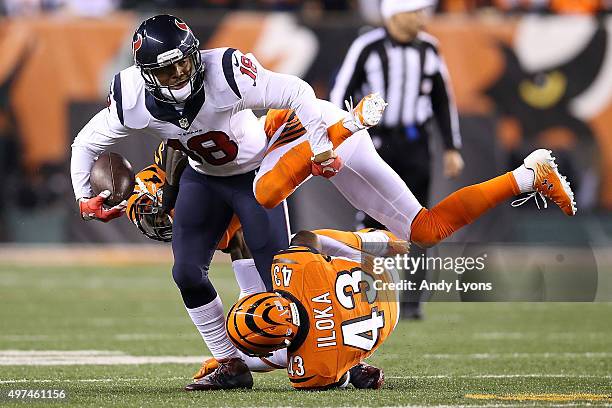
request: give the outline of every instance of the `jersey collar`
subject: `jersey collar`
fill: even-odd
[[[152,116],[159,120],[172,123],[176,126],[182,129],[188,129],[200,111],[206,99],[204,90],[203,89],[186,102],[183,111],[179,111],[171,104],[160,101],[154,98],[152,94],[147,90],[145,90],[145,104],[147,109]]]

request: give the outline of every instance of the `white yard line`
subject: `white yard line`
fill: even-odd
[[[69,351],[57,350],[2,350],[0,353],[0,366],[53,366],[60,365],[64,366],[73,365],[128,365],[151,364],[195,364],[200,363],[207,357],[201,356],[134,356],[118,351],[96,350],[73,350]]]
[[[0,341],[15,342],[32,342],[55,341],[70,339],[71,340],[81,340],[100,339],[100,335],[93,333],[88,335],[39,335],[17,334],[8,334],[0,335]],[[166,340],[178,341],[185,340],[192,341],[192,336],[178,336],[175,334],[149,333],[121,333],[119,334],[109,335],[108,338],[120,341],[143,341]],[[99,325],[106,326],[111,324],[104,323]]]
[[[105,350],[0,350],[0,358],[9,357],[31,357],[64,356],[68,357],[75,356],[110,356],[125,355],[125,353],[121,351]]]

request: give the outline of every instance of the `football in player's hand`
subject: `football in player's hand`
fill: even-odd
[[[127,200],[132,193],[135,185],[135,175],[131,165],[124,157],[117,153],[105,152],[96,160],[92,168],[90,176],[90,181],[93,192],[97,195],[104,190],[110,191],[111,195],[105,200],[105,204],[109,206],[114,206],[120,204],[123,200]]]

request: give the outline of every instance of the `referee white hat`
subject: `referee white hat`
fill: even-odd
[[[396,14],[407,12],[415,11],[435,6],[435,0],[382,0],[381,7],[381,13],[384,20],[387,20]]]

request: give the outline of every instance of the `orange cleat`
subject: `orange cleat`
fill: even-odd
[[[533,171],[535,175],[533,187],[535,191],[525,198],[514,201],[513,206],[521,205],[532,197],[539,195],[543,199],[545,208],[547,207],[546,198],[551,200],[560,207],[565,214],[571,216],[575,215],[577,210],[573,192],[571,189],[570,184],[560,172],[551,151],[546,149],[538,149],[525,158],[524,163],[525,167]],[[539,206],[536,197],[536,204]]]
[[[202,363],[201,367],[197,373],[193,375],[193,380],[198,380],[206,376],[211,373],[219,367],[219,365],[218,361],[214,358],[209,358]]]

